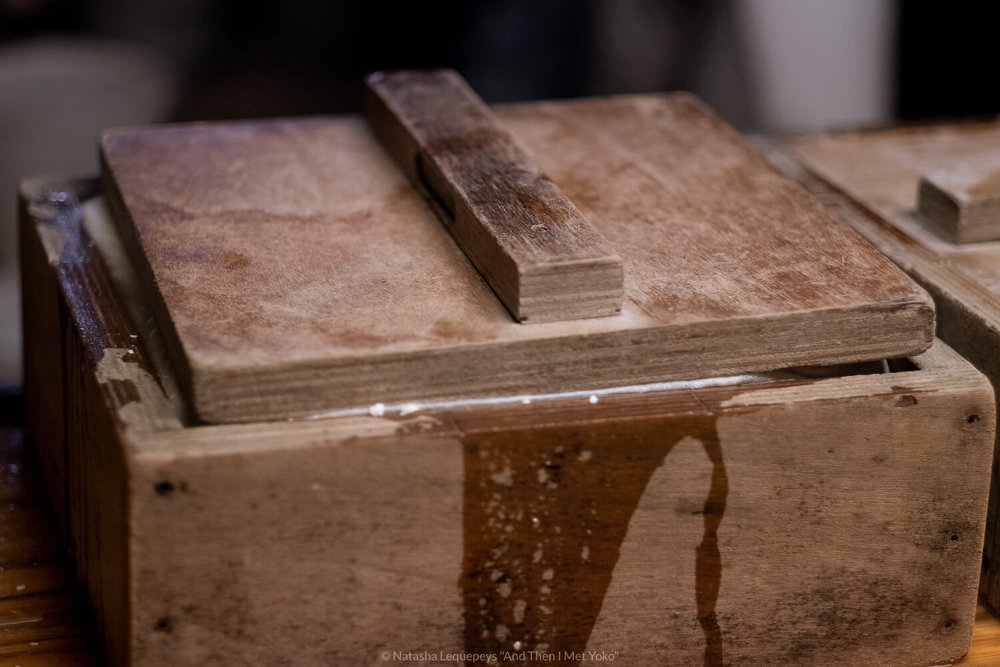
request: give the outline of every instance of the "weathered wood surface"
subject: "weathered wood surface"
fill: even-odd
[[[90,311],[97,331],[68,325],[60,346],[77,339],[81,389],[65,390],[66,414],[87,415],[88,457],[69,457],[70,517],[96,545],[127,545],[127,565],[115,567],[119,578],[92,587],[115,664],[281,664],[376,664],[382,651],[518,651],[616,651],[620,664],[789,664],[942,664],[965,653],[972,628],[994,423],[992,390],[980,375],[941,344],[890,373],[873,372],[880,364],[684,383],[649,390],[449,405],[388,406],[382,415],[350,414],[335,418],[179,428],[152,374],[135,372],[127,402],[114,379],[98,376],[96,360],[106,355],[85,340],[113,341],[104,324],[126,320],[121,302],[62,279],[52,282],[69,322],[85,321]],[[97,255],[78,235],[68,234],[58,258],[26,265],[31,279],[58,270],[60,257]],[[113,283],[97,261],[75,273],[87,285]],[[38,418],[39,395],[63,390],[37,382],[29,395],[29,413]],[[125,490],[122,524],[103,499]],[[86,544],[75,543],[85,571],[92,571]],[[33,238],[49,235],[42,219]],[[564,655],[550,664],[576,664]]]
[[[974,259],[997,248],[995,243],[978,243],[1000,240],[1000,123],[971,123],[963,125],[946,125],[799,137],[788,144],[812,171],[925,246],[942,255],[951,257],[975,271],[994,271],[984,275],[994,284],[1000,275],[1000,267],[976,267]],[[954,201],[953,216],[944,215],[942,198]],[[928,206],[927,195],[937,192],[937,197],[932,196]],[[917,204],[923,198],[924,210]]]
[[[37,472],[34,454],[24,443],[20,421],[22,415],[4,411],[0,421],[0,457],[4,466],[2,481],[3,501],[8,504],[8,513],[0,528],[6,545],[15,545],[18,555],[17,564],[9,557],[3,559],[4,575],[9,582],[0,593],[4,613],[0,633],[0,656],[12,664],[24,667],[53,667],[98,665],[99,647],[94,645],[86,612],[76,596],[68,593],[74,580],[71,563],[65,560],[55,518],[40,518],[37,514],[51,503],[52,496]],[[995,665],[1000,663],[1000,622],[981,605],[977,608],[969,652],[957,665]],[[44,608],[45,614],[37,614],[40,607]]]
[[[995,386],[1000,385],[1000,247],[1000,243],[951,244],[923,225],[915,212],[915,194],[920,176],[937,164],[957,164],[967,155],[972,159],[1000,149],[1000,123],[967,124],[799,137],[783,143],[798,163],[776,153],[783,166],[829,207],[840,219],[848,223],[914,277],[933,296],[938,310],[938,335],[991,379]],[[995,612],[1000,610],[1000,460],[995,459],[981,589],[982,600]]]
[[[198,419],[210,422],[283,418],[360,405],[608,386],[901,356],[921,351],[930,344],[934,317],[928,295],[772,167],[697,101],[682,94],[519,105],[497,109],[498,116],[625,261],[626,298],[620,316],[520,326],[510,316],[359,118],[322,118],[113,131],[102,139],[108,199],[163,329],[181,384]]]
[[[62,533],[74,552],[78,576],[90,597],[97,627],[106,638],[107,657],[113,664],[125,664],[129,649],[126,629],[130,618],[126,452],[122,440],[125,429],[158,430],[181,428],[178,410],[165,396],[139,335],[146,330],[133,325],[110,272],[81,232],[82,210],[80,200],[96,194],[96,180],[62,183],[37,180],[23,182],[20,201],[22,296],[24,319],[26,424],[38,443],[41,465],[54,498]]]
[[[615,315],[621,308],[624,290],[622,261],[579,210],[537,166],[508,130],[456,72],[447,70],[376,73],[366,79],[366,108],[371,128],[432,207],[462,249],[517,320],[535,322]]]

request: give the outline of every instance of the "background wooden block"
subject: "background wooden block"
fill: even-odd
[[[929,171],[921,177],[918,188],[918,211],[929,224],[942,230],[947,238],[956,243],[965,243],[1000,240],[1000,148],[995,146],[993,150],[966,156],[956,163]]]
[[[913,196],[921,175],[939,164],[986,161],[1000,153],[1000,123],[976,123],[798,137],[783,143],[789,153],[775,152],[773,157],[842,220],[848,223],[914,277],[934,297],[938,314],[938,334],[991,379],[995,386],[1000,380],[1000,263],[1000,243],[951,244],[926,227],[918,217]],[[998,461],[993,462],[993,483],[981,588],[982,600],[995,612],[1000,609],[1000,551]]]
[[[691,96],[648,96],[505,106],[497,115],[626,262],[626,298],[620,316],[524,326],[514,321],[358,118],[319,118],[110,131],[102,140],[109,200],[170,350],[181,386],[196,417],[205,422],[250,421],[304,416],[339,408],[524,392],[561,391],[899,356],[923,351],[932,339],[933,314],[929,297],[885,258],[838,223]]]
[[[78,345],[79,388],[69,387],[64,399],[71,414],[87,415],[87,457],[70,458],[68,509],[77,540],[78,562],[94,597],[113,663],[158,664],[233,662],[371,663],[384,651],[433,651],[566,650],[614,651],[622,663],[679,662],[755,664],[800,662],[938,664],[959,658],[969,646],[994,430],[993,392],[982,376],[942,345],[886,374],[879,364],[681,383],[640,391],[482,402],[390,410],[377,417],[362,411],[335,418],[208,426],[182,425],[151,371],[143,337],[137,338],[112,290],[105,265],[73,226],[75,219],[37,220],[22,218],[32,244],[59,238],[63,248],[56,254],[35,253],[23,269],[29,279],[57,272],[57,295],[73,325],[60,330],[61,346]],[[33,424],[45,419],[43,395],[60,388],[36,381],[27,395]],[[139,363],[116,364],[108,376],[106,358],[118,358],[117,335],[128,337]],[[96,559],[123,553],[126,565],[99,571]],[[71,256],[77,271],[59,272]]]

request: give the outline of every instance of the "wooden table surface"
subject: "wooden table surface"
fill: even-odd
[[[93,629],[73,574],[71,560],[57,533],[55,518],[32,451],[21,426],[20,396],[8,393],[0,396],[0,527],[0,665],[27,667],[74,666],[96,666],[102,663]],[[980,605],[977,613],[970,652],[960,665],[1000,665],[1000,621]]]

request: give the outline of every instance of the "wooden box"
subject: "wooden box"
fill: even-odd
[[[1000,211],[996,208],[1000,187],[995,178],[1000,164],[1000,122],[974,122],[955,125],[918,126],[797,136],[781,143],[781,151],[774,153],[775,160],[843,220],[900,265],[934,297],[938,314],[938,335],[982,371],[995,386],[1000,380],[1000,221]],[[983,601],[994,613],[1000,612],[1000,531],[995,528],[999,511],[997,461],[995,461],[980,594]],[[937,198],[928,197],[927,187],[951,187],[957,208],[946,211],[919,210],[936,204]],[[965,225],[965,212],[977,214],[972,225]]]
[[[95,181],[30,181],[22,186],[21,213],[29,425],[113,664],[453,664],[463,661],[649,664],[940,664],[959,659],[968,647],[975,607],[995,425],[993,392],[983,376],[938,340],[924,352],[929,312],[921,292],[882,265],[882,259],[826,222],[813,204],[683,98],[652,97],[512,107],[501,114],[521,131],[537,125],[539,142],[589,113],[596,124],[637,110],[656,120],[683,111],[690,128],[723,136],[710,153],[723,183],[768,185],[759,196],[793,204],[775,213],[755,200],[745,205],[763,238],[787,220],[792,235],[819,229],[858,264],[831,264],[826,279],[805,269],[745,287],[749,295],[781,291],[782,281],[832,281],[798,299],[835,302],[814,320],[766,301],[711,310],[698,326],[627,335],[615,322],[574,324],[601,344],[562,343],[560,361],[574,367],[548,375],[498,375],[491,393],[475,370],[460,368],[462,393],[452,396],[413,377],[413,402],[386,381],[388,400],[352,399],[318,385],[297,409],[279,382],[255,396],[251,409],[203,400],[204,390],[176,360],[192,343],[173,309],[175,331],[167,334],[133,247],[117,248],[114,227],[101,223],[101,189]],[[684,213],[708,211],[682,198],[699,187],[695,181],[663,184],[670,171],[635,146],[611,153],[640,192],[663,186]],[[599,222],[609,191],[592,182],[571,191],[572,200]],[[734,290],[714,285],[660,308],[682,315]],[[542,164],[560,186],[582,165],[562,152]],[[793,337],[797,326],[822,338],[824,326],[852,339],[816,344]],[[437,254],[473,277],[442,229]],[[629,296],[629,271],[645,266],[626,259],[625,319],[646,315]],[[881,272],[877,285],[850,286],[857,265]],[[356,120],[339,121],[369,152],[376,146]],[[715,267],[732,253],[697,252],[690,260]],[[719,246],[743,241],[735,218]],[[786,239],[771,250],[792,257],[803,248]],[[481,316],[501,324],[507,313],[494,303]],[[523,335],[571,331],[558,321]],[[765,261],[745,258],[748,285]],[[394,205],[416,210],[419,200],[399,193]],[[211,404],[222,416],[215,424],[197,407]],[[131,211],[127,193],[109,193]],[[690,255],[694,240],[674,237]],[[684,150],[700,151],[696,136]],[[435,222],[413,216],[414,227]]]

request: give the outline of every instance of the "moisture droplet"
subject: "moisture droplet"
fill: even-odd
[[[524,599],[520,599],[515,602],[513,609],[514,621],[519,624],[523,622],[526,608],[526,603]],[[515,644],[515,649],[519,648],[520,641]]]
[[[502,472],[491,475],[490,478],[494,483],[509,487],[513,485],[513,473],[510,467],[506,466]]]
[[[588,400],[590,404],[596,404],[600,401],[597,395],[591,395]]]

